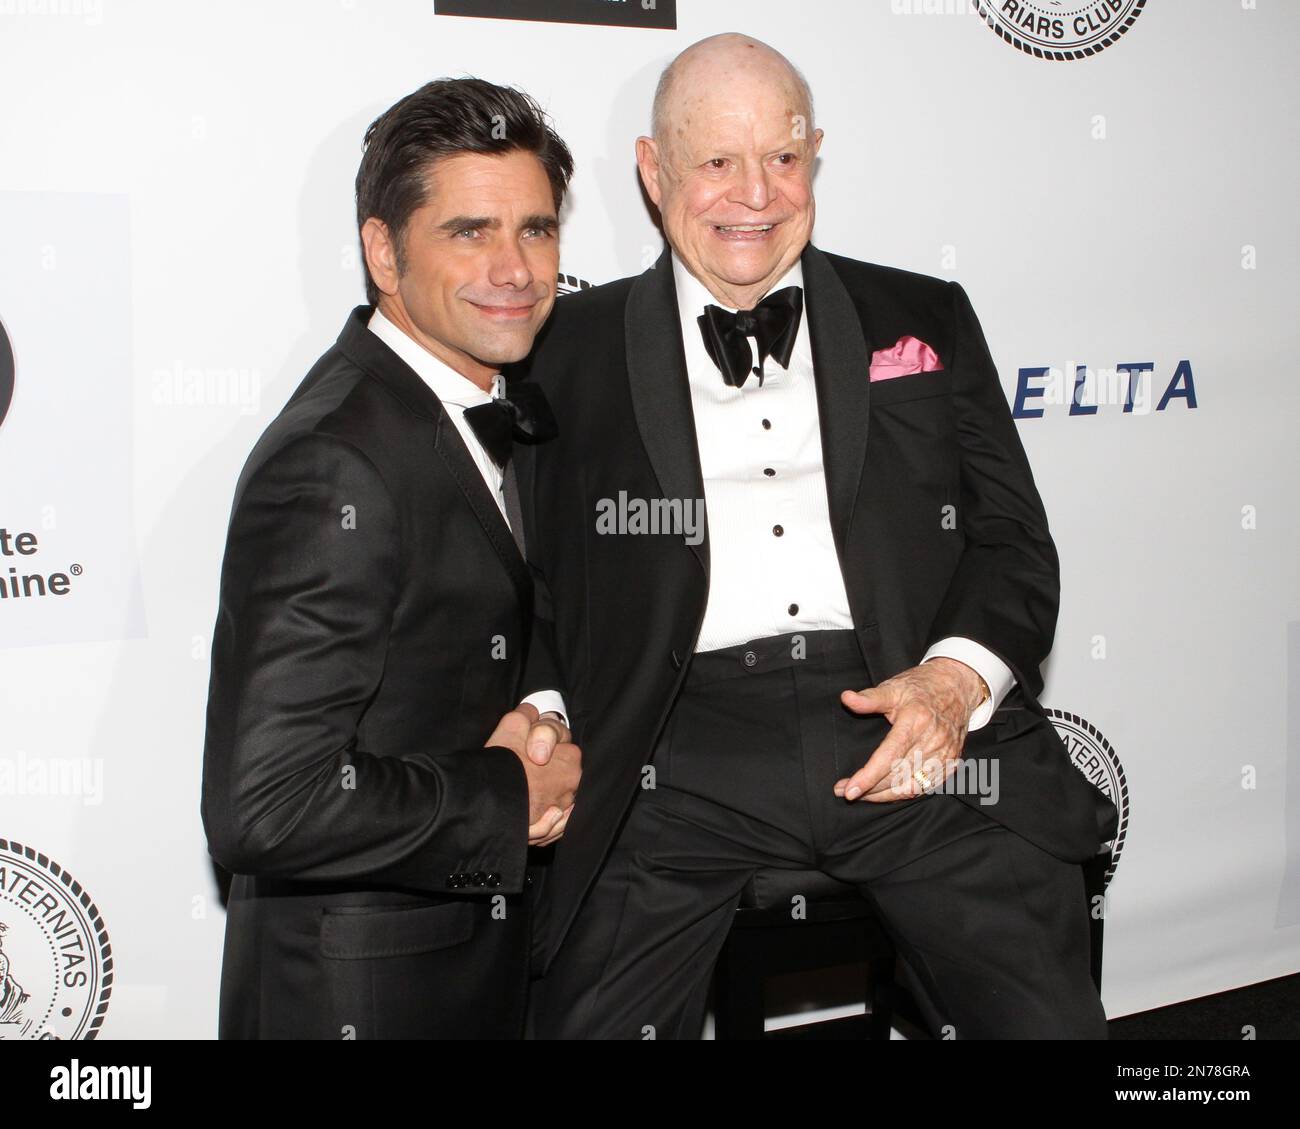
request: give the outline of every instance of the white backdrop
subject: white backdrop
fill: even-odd
[[[1157,401],[1182,360],[1189,362],[1196,397],[1071,415],[1069,401],[1027,400],[1044,414],[1019,422],[1063,560],[1062,608],[1044,702],[1103,733],[1129,788],[1129,823],[1106,914],[1104,1002],[1112,1017],[1300,970],[1300,601],[1297,597],[1296,444],[1297,181],[1300,123],[1291,55],[1300,36],[1300,5],[1287,0],[1151,0],[1126,36],[1092,59],[1048,63],[1013,49],[974,16],[908,14],[890,0],[680,1],[676,32],[435,16],[431,0],[192,0],[0,0],[0,317],[17,360],[13,402],[0,429],[0,526],[34,550],[0,556],[0,578],[81,568],[66,593],[0,600],[0,837],[45,854],[76,877],[102,915],[113,962],[103,1037],[213,1036],[224,921],[197,811],[210,639],[231,489],[252,444],[361,297],[351,189],[366,123],[432,76],[471,74],[525,88],[549,109],[578,162],[563,234],[562,271],[596,284],[642,270],[660,249],[636,186],[633,152],[660,68],[682,47],[716,31],[743,30],[782,49],[809,77],[825,138],[817,177],[819,245],[831,251],[961,280],[979,313],[1010,401],[1025,370],[1148,363]],[[18,919],[17,870],[0,850],[0,923]],[[15,926],[5,947],[19,981],[22,944]]]

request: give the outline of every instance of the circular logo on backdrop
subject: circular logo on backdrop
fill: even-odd
[[[557,279],[557,296],[573,293],[592,287],[592,283],[577,276],[560,273]]]
[[[13,395],[15,369],[13,351],[2,321],[0,321],[0,426],[4,421]]]
[[[1104,880],[1109,883],[1116,869],[1126,836],[1129,819],[1129,790],[1125,774],[1119,759],[1113,748],[1096,727],[1077,715],[1049,708],[1044,711],[1061,737],[1074,766],[1115,805],[1118,811],[1117,833],[1111,847],[1111,859]]]
[[[87,892],[58,863],[22,844],[0,838],[0,1039],[93,1039],[97,1035],[107,1009],[113,974],[111,951],[103,919]]]
[[[1068,61],[1093,56],[1119,39],[1136,20],[1145,6],[1145,0],[987,0],[975,0],[976,9],[985,22],[1007,43],[1035,57],[1059,61]]]

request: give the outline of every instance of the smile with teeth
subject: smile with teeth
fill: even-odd
[[[765,225],[714,225],[715,229],[724,232],[764,232],[772,229],[773,224],[767,224]]]

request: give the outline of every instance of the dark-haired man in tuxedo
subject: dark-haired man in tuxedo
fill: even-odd
[[[532,631],[534,596],[524,556],[511,444],[553,432],[545,401],[503,397],[498,368],[525,355],[553,305],[558,268],[558,213],[572,169],[570,153],[526,94],[475,79],[433,81],[397,103],[370,126],[356,185],[358,222],[367,271],[368,305],[357,308],[252,452],[237,486],[221,580],[207,719],[202,812],[213,859],[232,872],[218,1033],[235,1038],[348,1038],[519,1037],[526,999],[530,929],[526,868],[528,848],[556,842],[572,808],[580,767],[555,692],[519,697],[555,685]]]
[[[1058,561],[1041,503],[974,311],[959,284],[827,254],[813,246],[812,168],[822,141],[806,83],[782,55],[746,36],[721,35],[687,48],[664,73],[654,100],[653,135],[636,142],[642,184],[661,214],[668,247],[650,271],[561,300],[529,365],[565,424],[557,441],[530,449],[521,471],[531,562],[550,587],[558,665],[585,763],[579,802],[550,869],[535,1032],[542,1037],[698,1037],[711,970],[745,885],[757,871],[784,871],[796,896],[812,871],[849,883],[874,903],[901,950],[908,982],[933,1032],[959,1037],[1105,1037],[1106,1019],[1089,971],[1089,933],[1081,866],[1115,830],[1116,809],[1076,771],[1036,699],[1058,609]],[[706,537],[684,519],[703,499]],[[961,758],[999,773],[958,772]]]

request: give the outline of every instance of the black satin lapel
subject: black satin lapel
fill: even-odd
[[[449,420],[438,397],[419,375],[367,327],[372,307],[360,306],[353,310],[338,340],[338,347],[356,363],[379,380],[416,414],[432,422],[435,428],[434,446],[478,519],[517,589],[527,618],[531,618],[532,584],[530,572],[520,553],[509,528],[454,424]]]
[[[810,244],[803,253],[802,262],[811,347],[813,356],[829,507],[837,546],[844,561],[848,535],[863,470],[868,438],[870,381],[869,376],[869,329],[863,326],[849,294],[825,255]]]
[[[443,414],[437,424],[435,448],[479,521],[518,591],[527,618],[531,618],[533,592],[531,576],[508,525],[453,423]]]
[[[704,492],[670,253],[666,248],[652,270],[640,276],[630,290],[625,313],[626,358],[630,389],[638,429],[665,499],[697,500],[703,506]],[[708,574],[707,517],[706,532],[699,545],[687,545]]]

